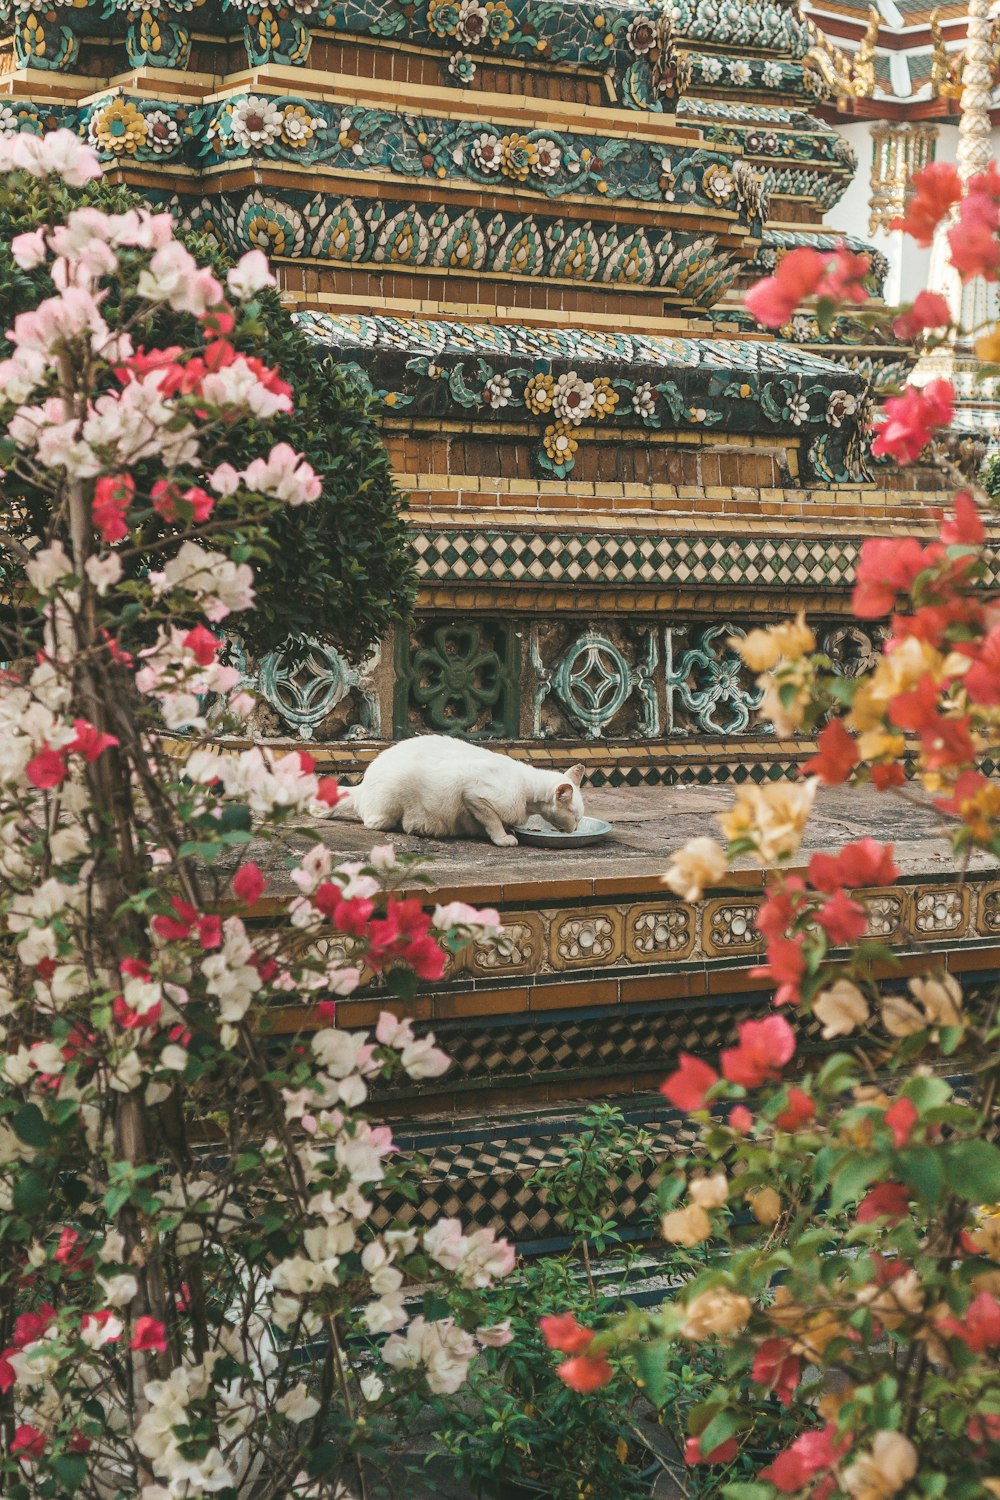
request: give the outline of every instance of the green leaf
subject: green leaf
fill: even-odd
[[[76,1491],[84,1482],[86,1477],[87,1465],[85,1457],[80,1454],[62,1454],[51,1458],[51,1468],[69,1491]]]
[[[899,1152],[898,1159],[900,1174],[905,1184],[913,1190],[915,1194],[929,1206],[934,1207],[939,1202],[945,1183],[945,1174],[940,1152],[927,1145]]]
[[[23,1106],[14,1117],[12,1122],[15,1133],[24,1144],[35,1148],[42,1149],[49,1145],[52,1138],[52,1130],[36,1103],[28,1103]]]
[[[942,1150],[943,1166],[950,1188],[957,1194],[971,1202],[992,1203],[1000,1201],[1000,1149],[985,1140],[970,1140],[947,1146]]]
[[[36,1217],[44,1213],[49,1208],[49,1187],[46,1179],[40,1172],[28,1171],[15,1182],[13,1193],[13,1205],[16,1210],[28,1217]]]
[[[775,1493],[774,1487],[766,1483],[748,1482],[738,1482],[724,1485],[721,1492],[723,1500],[771,1500]]]
[[[744,1424],[744,1418],[740,1413],[726,1409],[717,1413],[699,1435],[699,1443],[702,1453],[708,1454],[737,1434]]]
[[[670,1340],[657,1340],[656,1342],[640,1344],[636,1352],[644,1394],[655,1407],[662,1408],[673,1388],[671,1377],[671,1367],[676,1354],[676,1347]]]

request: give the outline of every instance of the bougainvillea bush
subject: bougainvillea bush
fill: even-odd
[[[363,864],[336,867],[322,843],[290,862],[291,899],[272,891],[250,849],[337,800],[306,754],[218,754],[201,742],[209,703],[236,729],[253,704],[220,656],[220,628],[254,608],[254,557],[276,516],[321,503],[321,482],[307,460],[283,441],[233,465],[242,431],[293,411],[293,394],[278,370],[236,349],[272,279],[262,254],[246,255],[222,283],[174,238],[170,215],[134,209],[111,215],[91,205],[14,238],[12,255],[26,274],[46,265],[54,294],[16,317],[0,372],[6,474],[48,497],[43,530],[26,545],[2,535],[20,578],[0,651],[7,664],[0,688],[0,1494],[11,1497],[337,1497],[368,1494],[380,1426],[413,1388],[456,1390],[478,1348],[504,1342],[505,1327],[477,1327],[473,1301],[463,1327],[424,1286],[486,1288],[512,1267],[512,1247],[447,1219],[419,1231],[373,1222],[376,1195],[404,1183],[389,1131],[362,1113],[372,1081],[397,1068],[417,1079],[442,1072],[448,1059],[387,1010],[369,1036],[337,1029],[335,1001],[357,989],[363,968],[397,986],[443,973],[447,949],[497,921],[460,904],[426,913],[403,889],[414,882],[385,847]],[[69,131],[0,141],[0,171],[78,187],[100,172],[95,158]],[[157,348],[148,333],[164,308],[184,327],[184,342]],[[171,759],[162,737],[187,733],[187,755]]]
[[[857,679],[838,676],[802,617],[732,642],[759,678],[778,735],[816,731],[819,748],[798,782],[746,786],[720,819],[724,843],[702,836],[679,850],[665,879],[681,899],[694,900],[740,856],[776,869],[758,919],[774,1007],[743,1023],[734,1042],[713,1060],[683,1055],[661,1092],[700,1126],[700,1147],[664,1184],[661,1230],[668,1243],[714,1248],[710,1264],[657,1312],[635,1310],[601,1327],[583,1326],[571,1315],[543,1320],[566,1384],[590,1392],[610,1380],[619,1359],[637,1366],[654,1400],[666,1390],[665,1374],[690,1346],[717,1350],[725,1375],[689,1415],[686,1457],[731,1500],[771,1500],[776,1495],[873,1500],[916,1495],[961,1500],[1000,1494],[1000,1209],[1000,1148],[996,1143],[1000,1032],[996,998],[971,997],[937,955],[908,978],[892,977],[893,956],[871,939],[859,889],[890,886],[899,875],[892,847],[870,836],[792,868],[819,785],[867,782],[883,793],[932,799],[960,863],[974,849],[1000,855],[1000,787],[983,772],[1000,747],[1000,614],[985,585],[983,497],[962,491],[932,537],[870,539],[861,550],[852,607],[860,620],[889,619],[885,653]],[[1000,265],[1000,172],[994,169],[963,186],[954,168],[936,163],[919,176],[903,229],[925,245],[945,217],[958,276],[997,279]],[[799,249],[747,298],[759,320],[779,328],[802,298],[816,296],[822,316],[864,299],[856,256]],[[907,464],[953,417],[952,384],[943,378],[890,399],[874,450]],[[903,316],[906,331],[955,332],[945,300],[925,292]],[[818,1062],[795,1058],[804,1016],[831,1045]],[[978,330],[977,352],[984,362],[1000,358],[1000,329]],[[794,1423],[792,1439],[775,1448],[770,1411]],[[756,1478],[735,1481],[731,1465],[759,1451]]]
[[[270,516],[257,561],[254,608],[231,623],[253,656],[281,645],[289,635],[327,639],[357,660],[411,611],[415,582],[411,550],[387,454],[362,392],[296,323],[272,286],[263,286],[256,293],[257,315],[242,317],[229,336],[237,349],[279,369],[296,394],[292,408],[259,415],[249,411],[229,433],[228,458],[238,469],[280,441],[306,452],[324,487],[319,504],[283,508]],[[85,207],[114,216],[144,207],[139,194],[100,178],[79,186],[12,173],[0,180],[0,322],[4,328],[55,292],[48,259],[30,266],[19,263],[9,248],[19,236]],[[48,511],[48,494],[29,478],[9,473],[5,489],[6,525],[18,535],[40,534]],[[146,341],[162,348],[185,343],[187,313],[162,302],[146,325]],[[231,263],[213,239],[177,229],[179,241],[222,281]],[[106,321],[115,320],[133,288],[108,282],[104,307]],[[137,459],[135,479],[156,480],[155,457]]]

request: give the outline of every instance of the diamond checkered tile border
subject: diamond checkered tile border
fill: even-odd
[[[823,538],[661,535],[529,533],[512,530],[478,530],[470,528],[412,532],[411,541],[421,579],[442,581],[620,585],[624,583],[715,584],[724,585],[847,587],[852,581],[860,543]],[[990,552],[989,583],[1000,579],[1000,551]]]
[[[681,1050],[708,1057],[733,1041],[739,1023],[770,1009],[769,995],[699,1005],[691,1003],[608,1014],[537,1016],[494,1024],[435,1022],[431,1030],[452,1060],[452,1068],[437,1082],[403,1088],[375,1081],[372,1091],[382,1106],[394,1097],[487,1090],[492,1086],[518,1086],[557,1078],[570,1092],[577,1080],[597,1074],[609,1077],[660,1068],[667,1072]],[[800,1017],[800,1054],[831,1050],[832,1044],[821,1041],[819,1023]]]

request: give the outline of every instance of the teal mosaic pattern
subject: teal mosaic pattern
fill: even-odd
[[[730,47],[741,53],[747,48],[770,53],[784,53],[795,59],[803,59],[811,44],[808,28],[795,7],[766,0],[755,3],[750,0],[670,0],[670,15],[675,34],[680,39],[706,42],[717,48]]]
[[[842,246],[853,253],[867,255],[871,266],[865,283],[871,296],[881,296],[890,267],[886,256],[868,243],[853,235],[833,232],[793,231],[774,228],[766,230],[749,269],[757,275],[771,275],[784,252],[805,246],[821,252],[832,252]],[[846,323],[859,321],[845,318],[839,321]]]
[[[780,95],[800,96],[807,92],[806,73],[800,62],[777,58],[762,58],[758,56],[730,57],[716,53],[691,52],[679,54],[684,74],[684,92],[688,93],[699,86],[714,89],[763,90]]]
[[[795,109],[687,97],[678,103],[678,121],[699,127],[708,144],[725,145],[743,151],[763,177],[769,195],[812,199],[817,207],[826,210],[840,200],[857,167],[856,157],[847,140],[811,115]]]
[[[422,417],[475,416],[478,423],[517,419],[544,426],[535,460],[540,471],[562,477],[571,472],[583,429],[597,426],[696,431],[717,426],[728,433],[771,433],[802,441],[808,474],[832,482],[856,480],[866,473],[863,435],[868,423],[867,387],[854,375],[787,345],[648,337],[454,322],[302,313],[298,321],[321,345],[334,351],[376,398],[397,413],[407,409]]]
[[[570,218],[460,208],[395,200],[255,190],[239,194],[221,193],[192,205],[175,197],[165,201],[187,226],[210,234],[235,255],[256,247],[270,255],[344,265],[372,265],[391,269],[434,268],[450,272],[492,274],[510,278],[667,289],[697,305],[711,306],[739,274],[740,260],[712,234],[577,222]]]
[[[747,226],[759,227],[766,208],[753,174],[735,169],[732,155],[697,148],[666,153],[662,144],[579,132],[503,131],[482,120],[457,121],[353,106],[343,107],[292,98],[242,94],[202,108],[200,132],[202,158],[207,167],[250,157],[358,173],[380,172],[411,180],[464,182],[495,189],[506,187],[548,199],[585,195],[607,200],[688,204],[727,211]]]

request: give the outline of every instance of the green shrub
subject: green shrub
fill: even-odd
[[[239,624],[247,646],[255,655],[278,644],[288,635],[324,637],[356,659],[410,612],[415,586],[412,559],[388,458],[364,396],[300,330],[274,291],[260,296],[261,316],[238,346],[278,368],[294,389],[295,410],[261,426],[244,422],[234,437],[229,459],[238,469],[271,443],[286,442],[302,452],[323,480],[323,497],[317,504],[284,511],[270,528],[264,556],[256,558],[257,606]],[[0,183],[0,314],[5,326],[54,291],[45,268],[27,273],[18,267],[9,249],[12,238],[87,203],[120,213],[144,201],[130,190],[101,181],[79,191],[48,185],[17,173]],[[46,502],[41,495],[13,488],[9,477],[5,483],[3,525],[18,534],[42,533]],[[185,339],[180,320],[165,310],[135,334],[136,341],[165,345]],[[178,236],[198,258],[221,275],[232,261],[203,235]]]

